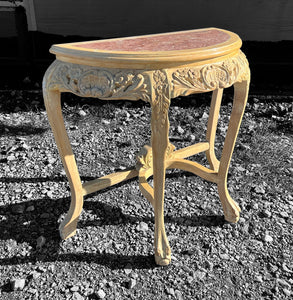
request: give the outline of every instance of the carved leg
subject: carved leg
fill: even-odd
[[[209,117],[208,121],[207,128],[206,138],[209,143],[209,149],[205,152],[210,165],[211,169],[215,171],[218,171],[219,166],[219,162],[215,155],[214,146],[216,132],[219,114],[221,103],[223,91],[224,90],[219,88],[219,89],[213,91],[211,104],[209,113]]]
[[[83,202],[82,186],[76,163],[65,127],[61,109],[60,98],[60,91],[48,90],[45,87],[44,92],[44,99],[48,117],[55,139],[62,162],[66,172],[66,174],[70,184],[71,194],[71,202],[69,210],[64,221],[60,225],[59,230],[62,239],[66,239],[74,235],[76,232],[78,218],[82,210]]]
[[[164,197],[165,181],[166,159],[166,152],[168,147],[169,141],[168,135],[169,129],[168,110],[170,102],[170,99],[167,93],[168,86],[160,80],[167,79],[162,72],[158,71],[157,77],[154,76],[157,86],[155,91],[156,93],[152,102],[152,111],[151,126],[152,132],[151,141],[153,160],[153,171],[154,193],[155,227],[155,236],[154,240],[155,254],[155,260],[158,265],[168,265],[171,260],[171,251],[165,231],[164,220]]]
[[[239,207],[230,196],[227,189],[227,178],[229,166],[234,148],[237,136],[246,104],[247,100],[249,85],[249,81],[243,81],[234,84],[234,98],[232,111],[226,136],[219,168],[218,177],[219,180],[218,185],[218,190],[220,199],[223,207],[225,218],[228,222],[236,223],[239,219],[239,215],[240,209]]]

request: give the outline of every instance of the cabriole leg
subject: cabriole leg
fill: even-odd
[[[205,152],[210,165],[211,169],[215,171],[218,171],[219,166],[219,162],[215,154],[214,148],[216,132],[218,121],[219,114],[221,103],[223,93],[223,89],[220,88],[213,91],[210,109],[209,113],[209,117],[208,121],[207,128],[206,138],[209,143],[209,149]]]
[[[249,85],[249,81],[245,81],[234,83],[234,97],[232,110],[228,128],[227,133],[225,140],[221,158],[219,167],[218,178],[218,190],[220,199],[223,207],[225,218],[228,222],[236,223],[239,219],[239,215],[240,209],[238,205],[234,201],[229,194],[227,188],[227,179],[228,171],[237,136],[247,101]]]
[[[151,140],[153,160],[153,173],[154,193],[155,227],[154,248],[155,246],[155,260],[158,265],[168,265],[171,260],[171,251],[165,230],[164,221],[164,199],[165,181],[166,159],[166,152],[169,142],[168,134],[169,130],[168,109],[170,100],[164,96],[164,99],[156,99],[152,105],[152,114],[151,125],[152,133]],[[160,104],[159,101],[164,101],[164,105]]]
[[[56,90],[48,90],[44,89],[44,99],[48,117],[55,139],[60,156],[68,179],[70,184],[71,194],[71,202],[69,210],[65,218],[59,228],[60,234],[62,239],[66,239],[72,236],[76,233],[77,222],[83,206],[83,202],[82,185],[76,163],[69,140],[65,127],[61,109],[60,96],[60,92]]]

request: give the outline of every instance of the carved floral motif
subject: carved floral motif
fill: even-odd
[[[149,83],[145,76],[138,71],[132,70],[113,70],[91,67],[83,65],[64,63],[59,61],[55,61],[52,74],[52,77],[50,81],[50,88],[57,88],[63,91],[69,91],[83,97],[94,97],[102,99],[122,99],[136,100],[141,99],[145,101],[150,101],[150,92]]]
[[[249,80],[250,73],[247,60],[244,54],[240,51],[238,55],[227,59],[218,63],[213,63],[202,66],[182,68],[167,72],[162,70],[156,70],[151,73],[152,80],[152,87],[154,91],[154,99],[151,99],[151,87],[149,75],[142,70],[106,69],[76,64],[68,63],[56,60],[49,69],[51,74],[47,81],[50,89],[58,89],[62,91],[69,91],[83,97],[96,97],[102,99],[123,99],[136,100],[141,99],[145,101],[151,102],[156,111],[156,120],[160,120],[161,124],[164,125],[170,103],[169,89],[172,89],[171,97],[176,97],[180,95],[187,95],[196,92],[203,92],[213,90],[217,88],[225,88],[231,86],[237,81]],[[171,84],[169,85],[169,79]]]
[[[247,60],[244,54],[241,52],[235,57],[229,58],[219,63],[209,64],[203,66],[195,67],[184,68],[173,71],[172,76],[172,83],[173,91],[172,96],[176,97],[180,95],[186,95],[190,94],[194,92],[203,92],[213,90],[219,88],[225,88],[230,86],[237,81],[242,81],[248,79],[250,75]]]
[[[139,152],[136,157],[137,162],[136,167],[137,171],[141,169],[139,168],[146,169],[152,168],[152,162],[153,158],[152,154],[152,150],[151,146],[147,145],[145,145]],[[174,150],[175,150],[175,146],[173,144],[169,143],[168,144],[165,155],[166,160],[171,159],[172,159]]]
[[[167,119],[168,115],[168,111],[170,103],[169,87],[167,75],[163,71],[159,70],[157,70],[153,72],[153,87],[155,95],[154,99],[152,99],[152,105],[154,110],[155,120],[158,121],[160,120],[162,126],[164,125]]]

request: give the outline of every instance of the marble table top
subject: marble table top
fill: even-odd
[[[178,32],[166,34],[150,35],[149,36],[124,38],[120,39],[112,39],[100,41],[91,41],[83,43],[78,43],[74,45],[78,48],[83,48],[97,50],[124,51],[170,51],[201,48],[219,44],[225,42],[231,38],[227,33],[217,29],[206,29],[208,30],[185,32]]]
[[[241,40],[237,34],[226,30],[215,28],[200,29],[148,35],[129,37],[70,43],[52,45],[50,52],[54,54],[58,60],[74,63],[113,68],[132,68],[136,69],[141,68],[145,69],[162,68],[185,64],[195,63],[211,59],[218,58],[238,52],[242,44]]]

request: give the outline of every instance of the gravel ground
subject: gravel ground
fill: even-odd
[[[216,185],[188,173],[175,170],[167,171],[165,201],[166,230],[172,250],[172,263],[167,267],[155,266],[153,255],[154,216],[151,206],[139,191],[137,178],[86,197],[76,236],[64,241],[60,240],[57,229],[69,206],[70,200],[69,186],[62,167],[42,103],[41,91],[7,91],[0,92],[0,299],[201,299],[292,299],[293,277],[293,189],[292,96],[276,99],[270,96],[250,97],[231,164],[228,182],[230,194],[239,204],[242,210],[239,224],[225,223],[217,194]],[[65,95],[63,107],[65,121],[83,182],[134,165],[136,152],[149,141],[150,106],[140,101],[136,102],[118,101],[114,103]],[[170,109],[170,139],[178,149],[203,139],[210,95],[199,95],[174,100]],[[223,102],[216,143],[217,151],[219,155],[227,127],[231,105],[231,97],[228,93]],[[201,154],[193,158],[206,165],[206,160]]]

